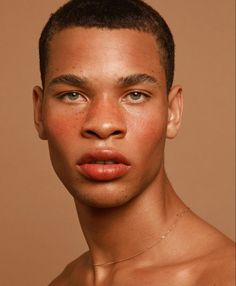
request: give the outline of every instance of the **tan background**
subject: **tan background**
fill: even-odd
[[[31,94],[32,86],[39,83],[37,51],[37,41],[43,25],[51,12],[65,1],[31,0],[14,1],[0,0],[0,25],[1,29],[0,50],[0,149],[1,153],[0,208],[0,285],[9,286],[45,286],[65,265],[87,248],[81,234],[72,200],[54,174],[49,162],[46,143],[38,140],[32,121],[32,111]],[[183,83],[185,98],[185,111],[184,122],[179,138],[168,143],[167,158],[167,169],[178,193],[192,209],[229,236],[234,238],[234,70],[234,0],[219,1],[213,0],[196,1],[178,0],[154,0],[149,2],[159,9],[171,27],[177,44],[177,57],[176,82]]]

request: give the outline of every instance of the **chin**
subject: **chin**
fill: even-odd
[[[78,203],[89,207],[103,209],[114,208],[122,206],[126,204],[134,198],[138,194],[130,192],[128,192],[127,188],[120,186],[115,186],[110,183],[96,183],[96,187],[86,187],[74,188],[69,191],[73,197]]]

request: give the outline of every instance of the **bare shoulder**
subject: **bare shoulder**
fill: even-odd
[[[183,263],[179,269],[176,281],[177,281],[177,285],[196,286],[235,286],[235,247],[233,242],[225,238],[225,240],[219,248],[216,248],[210,252],[201,255]]]
[[[202,260],[203,271],[200,277],[199,277],[197,285],[228,286],[235,286],[235,244],[231,241],[226,238],[224,244],[220,248],[209,254],[205,257]]]
[[[190,231],[184,243],[188,246],[187,249],[188,251],[186,263],[183,263],[188,271],[183,273],[188,273],[189,280],[187,285],[202,286],[235,286],[235,243],[221,232],[197,216],[193,215],[189,221],[188,227]]]
[[[199,278],[196,285],[209,286],[235,286],[235,243],[227,237],[222,233],[213,227],[208,225],[205,230],[206,237],[202,237],[205,242],[206,249],[198,259],[200,272]]]
[[[76,284],[74,283],[78,283],[75,285],[80,285],[80,279],[82,282],[83,277],[82,277],[85,272],[84,269],[85,269],[88,262],[88,252],[86,252],[78,258],[67,265],[61,274],[50,283],[49,286],[71,286]],[[76,279],[75,277],[76,275]]]

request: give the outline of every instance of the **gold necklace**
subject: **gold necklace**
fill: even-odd
[[[190,211],[190,207],[189,209],[188,207],[176,214],[176,218],[174,222],[165,233],[164,233],[151,245],[143,249],[134,255],[119,260],[102,263],[97,264],[93,264],[93,266],[98,267],[102,266],[106,266],[119,263],[125,261],[130,260],[138,256],[151,249],[158,244],[163,240],[167,238],[170,233],[171,232],[175,229],[179,221],[186,213]]]

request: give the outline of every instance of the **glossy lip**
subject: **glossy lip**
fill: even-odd
[[[130,162],[122,154],[115,150],[105,149],[101,150],[94,150],[90,152],[83,154],[76,164],[79,173],[88,178],[95,181],[109,181],[117,179],[123,176],[128,173],[131,166]],[[96,164],[95,161],[114,161],[114,164]]]

